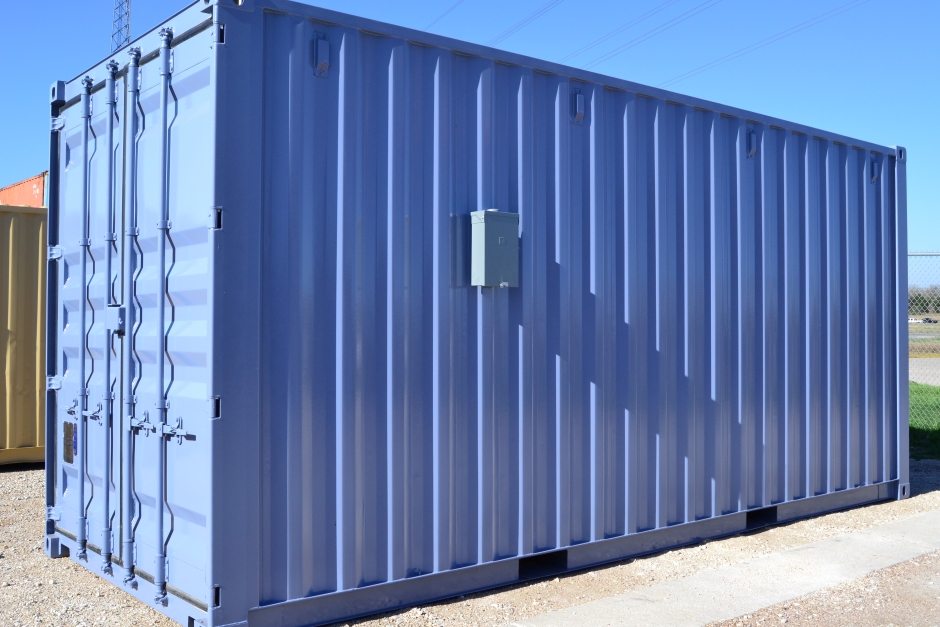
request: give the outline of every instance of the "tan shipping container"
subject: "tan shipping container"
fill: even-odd
[[[0,205],[7,205],[40,208],[46,206],[45,196],[46,178],[48,173],[44,173],[0,189]]]
[[[5,322],[0,328],[0,354],[4,367],[4,376],[0,386],[0,464],[44,461],[44,411],[45,391],[44,362],[45,338],[43,325],[45,300],[46,244],[46,207],[0,205],[0,310]]]

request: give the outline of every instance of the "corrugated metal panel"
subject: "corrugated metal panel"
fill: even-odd
[[[0,204],[7,205],[34,207],[45,207],[45,185],[47,173],[44,173],[20,182],[0,189]]]
[[[43,354],[45,339],[42,322],[45,303],[44,292],[46,247],[46,209],[0,204],[0,237],[2,241],[0,260],[0,309],[5,322],[0,328],[0,354],[4,367],[4,378],[0,388],[0,464],[43,461],[44,455],[44,404],[45,386]]]
[[[322,590],[339,590],[640,532],[897,478],[895,385],[894,157],[674,102],[338,26],[329,28],[295,15],[270,14],[265,17],[265,264],[262,315],[280,322],[264,326],[264,435],[270,456],[286,460],[264,476],[273,500],[265,506],[265,599],[283,600]],[[523,279],[519,289],[471,289],[465,264],[469,212],[493,207],[520,214]],[[326,79],[299,62],[318,31],[336,46],[335,68]],[[305,474],[320,487],[293,480],[295,461],[313,464]],[[885,318],[862,319],[862,297]],[[583,122],[575,120],[578,94],[586,102]],[[869,394],[884,404],[877,411],[862,405]],[[871,183],[872,162],[887,174]]]
[[[56,432],[78,428],[75,459],[53,452],[47,551],[57,556],[57,541],[74,553],[104,537],[137,583],[132,588],[118,572],[103,575],[177,620],[259,624],[298,625],[330,621],[519,580],[538,572],[575,568],[818,512],[907,494],[905,350],[905,152],[607,77],[294,3],[275,0],[213,6],[211,23],[199,2],[172,18],[172,54],[154,30],[139,40],[141,69],[116,70],[113,116],[104,63],[54,91],[52,243],[64,246],[50,307],[51,373],[63,376],[48,422]],[[520,287],[479,289],[470,284],[470,212],[492,208],[520,214]],[[128,332],[113,337],[103,322],[107,304],[127,307]],[[110,413],[113,432],[89,426]],[[108,145],[109,120],[122,129]]]

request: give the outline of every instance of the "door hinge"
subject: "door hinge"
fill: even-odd
[[[57,375],[55,376],[48,376],[46,379],[46,387],[47,391],[56,390],[61,389],[62,385],[62,377]]]
[[[59,131],[63,129],[65,125],[66,119],[63,115],[60,117],[52,117],[51,119],[50,130],[54,132]]]
[[[61,246],[56,245],[54,246],[49,246],[47,256],[48,260],[57,260],[63,256],[63,250]]]
[[[46,520],[61,521],[61,514],[59,508],[54,506],[48,506],[47,511]]]

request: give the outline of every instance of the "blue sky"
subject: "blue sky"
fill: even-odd
[[[631,47],[591,67],[594,71],[656,86],[838,8],[852,8],[834,17],[668,87],[673,90],[887,145],[903,145],[909,150],[909,248],[913,251],[940,251],[940,128],[935,117],[940,97],[940,2],[931,0],[722,0],[464,0],[431,28],[435,33],[486,44],[541,8],[549,10],[497,44],[500,48],[557,61],[653,10],[660,11],[566,62],[581,67],[625,46]],[[85,0],[81,2],[4,0],[4,31],[0,46],[0,187],[46,170],[48,138],[48,87],[54,79],[69,79],[109,53],[112,0]],[[458,0],[319,0],[318,5],[423,30]],[[182,0],[132,0],[132,37],[140,34],[190,2]]]

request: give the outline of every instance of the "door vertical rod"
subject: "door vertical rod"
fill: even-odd
[[[112,431],[112,403],[114,396],[111,386],[111,355],[112,331],[106,323],[104,329],[104,353],[105,387],[101,420],[103,431],[102,441],[103,447],[102,533],[101,544],[102,571],[111,575],[112,531],[110,508],[110,496],[112,465],[111,439]],[[115,76],[119,65],[112,59],[107,66],[108,76],[106,80],[105,95],[108,116],[107,127],[107,146],[108,218],[104,237],[105,241],[106,278],[105,285],[104,310],[113,305],[112,292],[112,261],[113,249],[116,236],[114,231],[115,219],[115,199],[114,122],[116,105]]]
[[[134,447],[136,430],[133,426],[135,413],[134,381],[136,372],[134,350],[136,315],[134,287],[135,283],[137,240],[137,206],[136,197],[138,137],[138,110],[139,94],[138,65],[140,57],[140,49],[135,47],[128,50],[129,62],[126,78],[128,98],[127,105],[127,156],[126,217],[123,278],[123,300],[125,308],[125,332],[122,345],[123,353],[123,389],[124,415],[122,469],[122,563],[124,571],[124,584],[137,588],[134,569],[135,561],[134,507],[136,502],[134,488]]]
[[[76,532],[78,548],[77,558],[87,560],[87,523],[85,498],[87,435],[86,425],[88,406],[88,383],[86,373],[86,363],[88,356],[87,304],[88,294],[87,260],[89,255],[90,168],[88,147],[91,115],[90,92],[94,82],[87,75],[82,81],[83,90],[81,96],[83,176],[82,187],[82,230],[79,242],[81,258],[80,338],[79,381],[79,399],[76,420],[78,447],[76,463],[78,467],[78,490],[79,516]]]
[[[168,285],[166,273],[166,245],[170,228],[168,198],[168,132],[170,73],[170,45],[173,34],[168,28],[160,31],[162,43],[160,51],[161,107],[160,143],[161,149],[161,177],[160,198],[161,218],[157,225],[159,231],[157,256],[159,265],[160,289],[158,296],[158,311],[157,332],[159,344],[157,355],[157,406],[159,417],[156,440],[159,447],[157,469],[158,490],[157,494],[156,531],[155,539],[157,550],[154,578],[154,584],[157,588],[155,602],[165,604],[167,600],[166,595],[166,540],[164,534],[164,514],[166,507],[166,450],[167,400],[166,396],[165,365],[167,353],[167,342],[165,322]]]

